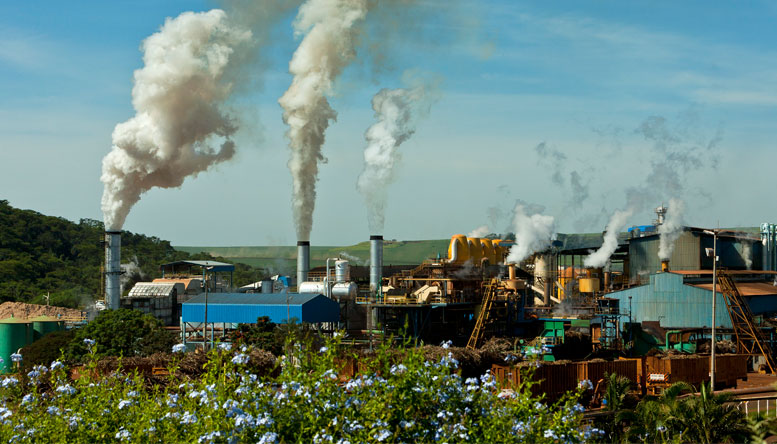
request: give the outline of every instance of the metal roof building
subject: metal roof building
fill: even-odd
[[[267,315],[273,323],[286,323],[288,319],[295,318],[298,322],[315,323],[339,321],[340,308],[338,303],[320,294],[294,293],[259,294],[241,293],[214,293],[208,295],[208,323],[224,323],[228,324],[245,323],[256,323],[257,318]],[[182,314],[182,322],[187,323],[196,323],[203,322],[205,314],[205,294],[201,294],[183,303]]]
[[[634,323],[649,321],[658,322],[665,328],[694,328],[711,327],[711,271],[707,270],[671,272],[650,274],[648,284],[606,294],[608,298],[619,299],[620,311],[624,316],[630,315]],[[754,280],[761,275],[774,278],[775,272],[756,271],[750,272],[742,271],[729,271],[736,276],[738,289],[749,305],[753,314],[777,313],[777,287],[763,280],[759,282]],[[717,327],[732,328],[731,320],[727,310],[725,300],[721,292],[717,292],[716,307]]]

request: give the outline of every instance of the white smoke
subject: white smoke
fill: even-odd
[[[584,267],[596,268],[605,266],[618,246],[618,235],[626,225],[628,219],[633,213],[633,209],[622,210],[624,211],[619,210],[614,213],[607,226],[602,246],[597,250],[584,258]]]
[[[512,246],[505,262],[512,263],[519,263],[535,252],[542,251],[548,248],[556,235],[556,231],[555,220],[552,216],[548,216],[536,213],[528,215],[524,205],[519,203],[514,210],[514,217],[513,221],[515,233],[515,245]]]
[[[428,88],[424,86],[418,86],[411,89],[400,88],[396,89],[382,89],[372,98],[372,105],[377,122],[366,131],[365,136],[367,143],[364,153],[364,168],[357,181],[357,188],[364,198],[368,208],[368,221],[370,233],[383,233],[385,218],[385,209],[387,202],[387,186],[395,179],[395,168],[401,158],[397,148],[414,134],[418,118],[429,111]]]
[[[312,227],[312,216],[315,205],[318,164],[325,161],[321,149],[325,139],[325,132],[331,121],[336,120],[337,114],[325,97],[332,92],[334,81],[356,56],[357,37],[368,10],[368,0],[308,0],[300,8],[294,24],[295,34],[304,36],[289,64],[289,71],[294,77],[291,85],[279,100],[283,113],[283,120],[289,127],[287,134],[291,155],[288,165],[292,175],[293,183],[292,207],[298,240],[309,240]]]
[[[126,122],[118,124],[114,129],[112,150],[103,160],[101,181],[105,184],[102,202],[106,230],[121,229],[129,212],[143,193],[154,187],[180,187],[187,176],[195,176],[212,165],[231,159],[235,152],[234,144],[230,139],[237,129],[236,122],[221,109],[234,87],[226,74],[236,51],[250,47],[252,33],[248,29],[232,24],[223,10],[215,9],[204,13],[185,12],[174,19],[168,19],[159,31],[146,39],[142,44],[144,67],[134,72],[133,104],[137,114]],[[219,148],[211,146],[215,138],[221,139]]]
[[[140,267],[139,262],[137,256],[133,256],[132,260],[128,263],[122,264],[120,266],[122,273],[120,277],[120,292],[122,295],[128,282],[132,279],[139,280],[141,281],[148,278]]]
[[[671,198],[664,221],[658,228],[660,236],[658,255],[660,260],[669,260],[674,249],[674,245],[676,241],[683,232],[683,216],[685,209],[685,205],[683,201],[679,199]]]
[[[483,225],[466,234],[468,238],[482,238],[486,236],[491,232],[488,226],[489,225]]]
[[[744,260],[747,270],[751,270],[753,262],[752,243],[751,241],[746,241],[741,241],[742,245],[742,256]]]

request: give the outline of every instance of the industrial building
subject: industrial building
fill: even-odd
[[[584,268],[583,259],[602,244],[602,237],[591,235],[560,235],[547,250],[537,252],[518,265],[504,261],[513,243],[500,239],[451,236],[447,257],[430,258],[415,266],[383,266],[383,236],[370,236],[370,266],[353,266],[340,256],[327,259],[326,266],[310,270],[310,241],[298,241],[296,280],[280,276],[233,289],[232,265],[210,261],[183,261],[162,265],[163,278],[137,285],[120,305],[149,311],[170,325],[180,325],[185,341],[193,342],[211,340],[242,323],[254,323],[259,316],[268,316],[272,322],[283,323],[294,320],[314,324],[322,333],[345,329],[351,342],[368,344],[380,335],[409,336],[430,344],[446,340],[476,348],[490,335],[521,339],[524,347],[543,345],[550,349],[545,359],[570,358],[571,350],[628,354],[644,352],[648,346],[669,346],[667,332],[697,330],[696,339],[709,341],[712,324],[712,286],[716,285],[717,340],[729,338],[745,349],[760,340],[770,347],[776,338],[770,322],[777,314],[777,229],[772,224],[762,224],[760,233],[681,227],[668,260],[659,260],[664,208],[659,206],[654,224],[634,226],[617,238],[617,245],[604,268]],[[584,345],[567,346],[570,336],[587,338]],[[112,259],[119,254],[106,246],[106,257]],[[121,243],[107,234],[111,247]]]

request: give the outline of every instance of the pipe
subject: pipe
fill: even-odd
[[[669,266],[669,260],[666,259],[661,261],[661,271],[664,272],[668,272],[670,271]]]
[[[298,241],[297,244],[298,249],[297,258],[297,286],[308,280],[308,275],[310,268],[310,241]]]
[[[117,231],[105,231],[105,283],[106,305],[108,309],[117,310],[120,306],[120,299],[121,295],[120,284],[120,280],[121,270],[120,266],[121,232]]]
[[[370,238],[370,294],[380,297],[382,288],[381,282],[382,278],[383,256],[383,235],[371,235]]]

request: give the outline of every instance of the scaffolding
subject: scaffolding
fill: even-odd
[[[466,348],[473,350],[476,349],[484,334],[484,328],[487,324],[489,320],[492,306],[498,289],[500,285],[498,279],[492,279],[489,281],[483,283],[483,296],[480,313],[479,314],[475,326],[469,339]]]
[[[718,270],[717,275],[719,289],[724,297],[736,340],[737,352],[742,353],[749,354],[754,356],[759,355],[763,356],[769,369],[770,373],[775,374],[775,365],[770,346],[763,336],[762,331],[753,323],[753,316],[749,306],[742,297],[732,277],[724,271]]]

